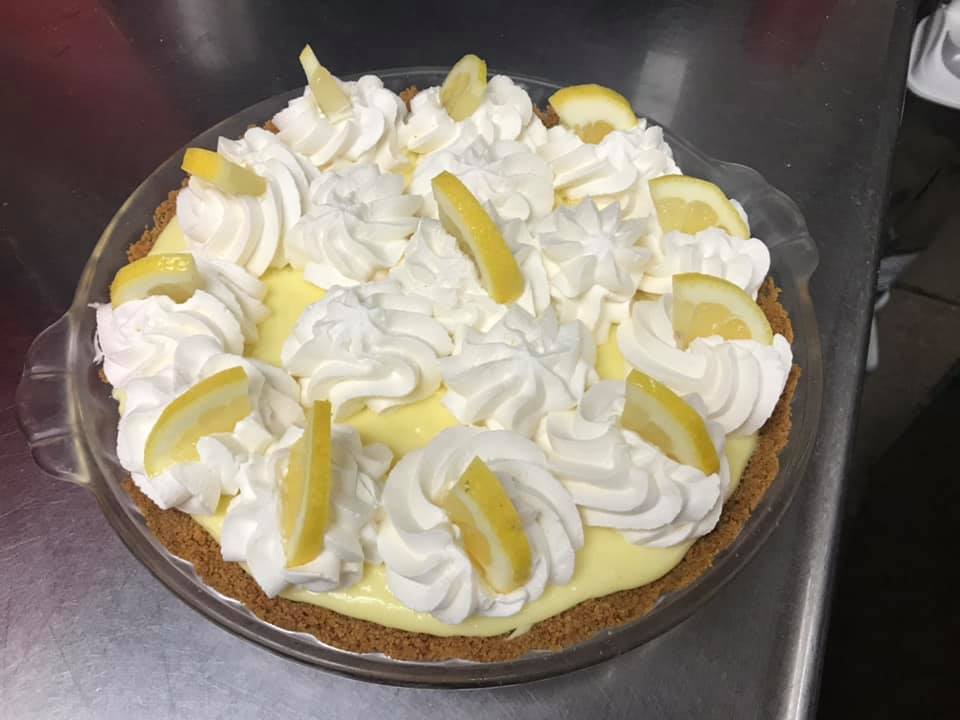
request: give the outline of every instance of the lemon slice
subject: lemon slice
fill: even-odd
[[[188,148],[186,152],[181,166],[183,170],[192,176],[198,177],[211,183],[226,194],[257,196],[265,192],[267,185],[265,180],[252,171],[228,160],[216,152],[199,148]]]
[[[485,96],[487,84],[487,67],[485,61],[473,54],[467,54],[452,67],[445,79],[440,90],[440,100],[449,115],[456,121],[462,121],[469,117],[481,104]]]
[[[736,285],[722,278],[698,273],[685,273],[672,276],[673,294],[671,311],[674,333],[679,347],[686,348],[696,337],[720,336],[727,340],[749,339],[768,345],[773,343],[773,331],[763,311],[747,293]]]
[[[192,254],[187,253],[153,254],[126,265],[119,270],[111,285],[110,290],[111,305],[116,308],[127,302],[145,298],[152,295],[166,295],[176,302],[186,302],[203,283]]]
[[[213,434],[231,432],[237,423],[253,411],[248,395],[249,382],[245,371],[239,367],[233,367],[214,374],[193,386],[173,400],[163,411],[148,435],[144,452],[145,470],[153,478],[175,464],[200,460],[196,446],[199,438]]]
[[[490,586],[500,593],[507,593],[521,586],[529,579],[532,562],[530,546],[520,516],[498,478],[479,457],[475,457],[441,504],[450,519],[460,530],[464,549],[474,564],[479,567],[484,578]]]
[[[349,111],[351,107],[350,100],[330,72],[319,63],[312,49],[308,43],[301,52],[299,58],[315,101],[317,105],[329,119]]]
[[[596,84],[587,84],[567,87],[556,92],[550,97],[549,101],[563,125],[574,132],[586,143],[598,143],[610,132],[616,130],[628,130],[637,124],[637,118],[629,102],[625,97],[613,90]]]
[[[718,472],[720,465],[718,455],[701,416],[685,401],[664,385],[638,370],[633,369],[628,375],[626,389],[626,400],[620,424],[636,433],[647,442],[657,447],[666,455],[677,462],[700,469],[703,473],[708,475]]]
[[[280,498],[281,528],[288,567],[296,567],[312,561],[323,551],[325,534],[331,514],[332,472],[331,427],[331,405],[329,401],[317,401],[307,413],[307,424],[303,435],[292,448],[286,474],[282,483]]]
[[[745,239],[749,238],[749,229],[741,216],[720,188],[709,181],[682,175],[666,175],[651,180],[649,186],[661,228],[665,232],[677,230],[691,235],[711,227],[720,227],[733,236]]]
[[[503,304],[512,302],[522,295],[525,281],[516,260],[495,223],[476,198],[460,180],[446,170],[432,179],[432,186],[439,210],[439,216],[443,227],[461,243],[472,256],[479,270],[484,287],[495,301]]]

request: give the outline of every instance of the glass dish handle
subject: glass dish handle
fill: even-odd
[[[63,480],[85,486],[90,484],[89,464],[74,403],[68,399],[71,391],[68,362],[71,352],[71,316],[67,313],[37,336],[28,351],[22,376],[16,392],[16,413],[34,459],[45,472]]]

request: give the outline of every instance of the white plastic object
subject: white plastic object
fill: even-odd
[[[960,109],[960,0],[952,0],[952,2],[938,6],[937,10],[918,24],[913,38],[907,84],[910,91],[922,98],[951,108]]]

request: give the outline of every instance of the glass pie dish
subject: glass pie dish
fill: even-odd
[[[795,326],[794,357],[802,372],[792,406],[793,424],[790,439],[780,457],[780,473],[732,545],[717,557],[712,567],[684,589],[663,596],[649,613],[625,625],[601,631],[582,643],[554,652],[533,652],[515,661],[487,663],[461,661],[427,662],[397,661],[379,654],[352,653],[323,643],[310,635],[287,631],[259,619],[243,605],[205,585],[189,563],[174,556],[159,543],[120,484],[127,475],[116,458],[117,406],[95,363],[95,314],[90,304],[108,301],[110,283],[117,270],[127,262],[126,249],[138,239],[154,210],[181,181],[182,148],[159,167],[130,196],[107,226],[87,263],[68,313],[38,336],[29,351],[17,396],[17,412],[37,463],[49,474],[91,490],[107,519],[131,552],[169,589],[190,606],[228,630],[288,657],[364,680],[407,685],[462,687],[511,684],[552,676],[590,665],[626,652],[665,632],[699,608],[746,564],[778,524],[802,480],[816,435],[822,394],[822,374],[819,336],[807,283],[817,264],[817,251],[797,206],[750,168],[711,159],[665,129],[676,160],[685,173],[713,181],[745,206],[753,233],[771,248],[771,275],[782,291],[780,299]],[[262,124],[302,91],[296,90],[267,99],[210,128],[192,141],[190,146],[215,147],[218,136],[239,137],[250,124]],[[413,84],[422,88],[441,84],[447,69],[414,68],[377,71],[387,87],[397,92]],[[511,75],[541,108],[560,85],[540,79]]]

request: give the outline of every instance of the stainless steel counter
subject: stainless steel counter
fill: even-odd
[[[821,249],[821,265],[813,284],[823,341],[826,389],[820,440],[805,485],[779,529],[746,570],[704,609],[654,643],[589,670],[532,685],[475,691],[436,691],[373,686],[319,672],[269,654],[210,624],[173,597],[129,555],[102,518],[91,495],[48,479],[32,464],[9,408],[0,416],[0,718],[327,717],[602,717],[803,717],[815,704],[842,498],[872,298],[879,222],[902,95],[913,4],[883,0],[738,0],[721,3],[595,3],[547,14],[512,3],[490,3],[457,13],[398,3],[394,9],[242,2],[200,4],[191,0],[123,6],[81,0],[72,4],[20,3],[1,25],[0,135],[7,171],[0,183],[0,356],[0,407],[10,408],[20,360],[30,337],[67,305],[82,264],[104,224],[140,179],[196,133],[251,103],[302,82],[295,54],[307,39],[337,73],[388,66],[449,64],[468,49],[507,69],[569,82],[596,81],[622,89],[636,106],[715,156],[751,164],[798,202]]]

